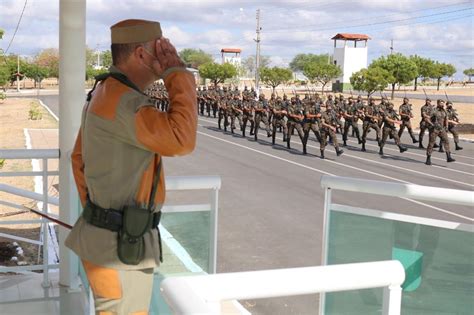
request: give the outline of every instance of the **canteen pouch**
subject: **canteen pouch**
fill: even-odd
[[[143,260],[145,252],[144,234],[151,230],[153,219],[153,213],[148,209],[133,207],[126,207],[123,211],[123,224],[121,229],[118,233],[118,256],[121,262],[128,265],[138,265]]]

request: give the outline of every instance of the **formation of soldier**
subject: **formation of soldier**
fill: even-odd
[[[267,137],[272,138],[272,144],[275,145],[277,133],[281,131],[283,143],[291,150],[291,138],[296,130],[303,148],[302,153],[307,155],[307,144],[311,132],[320,144],[320,158],[325,159],[324,151],[329,141],[334,147],[338,157],[343,153],[336,134],[342,134],[342,146],[346,146],[350,129],[361,146],[361,151],[365,152],[368,132],[374,131],[380,155],[384,155],[383,149],[389,137],[394,140],[401,154],[407,150],[400,140],[406,128],[413,142],[424,150],[423,139],[425,132],[429,130],[429,140],[426,164],[431,166],[431,155],[434,148],[439,148],[440,152],[446,152],[448,162],[455,161],[451,156],[447,132],[452,132],[456,150],[461,150],[455,126],[459,123],[459,119],[451,101],[447,103],[447,109],[444,109],[444,101],[439,99],[437,107],[431,106],[431,100],[427,98],[426,103],[421,109],[420,132],[417,139],[413,132],[411,121],[413,117],[412,106],[405,97],[397,112],[393,103],[383,96],[377,105],[375,98],[369,98],[367,104],[360,95],[355,99],[352,95],[346,99],[341,93],[338,98],[330,94],[325,100],[317,93],[308,93],[302,98],[296,93],[290,98],[284,93],[282,97],[274,93],[268,100],[263,93],[258,96],[254,88],[245,87],[242,92],[238,88],[218,87],[209,86],[197,88],[197,111],[202,116],[218,118],[218,128],[235,133],[237,123],[242,136],[246,137],[247,125],[250,129],[249,134],[258,140],[259,129],[263,124]],[[151,97],[155,99],[156,106],[162,110],[167,110],[167,94],[163,85],[157,84],[147,91]],[[359,122],[362,122],[362,130],[359,129]],[[440,144],[435,142],[440,137]]]

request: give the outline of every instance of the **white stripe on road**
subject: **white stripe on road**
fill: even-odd
[[[197,133],[204,136],[226,143],[263,155],[279,160],[320,173],[328,175],[334,176],[334,174],[315,168],[299,163],[286,159],[258,150],[224,139],[203,132],[199,131]],[[350,168],[362,172],[385,178],[400,182],[411,184],[411,182],[406,181],[389,176],[367,170],[360,168],[329,160],[325,159],[321,161],[332,163],[340,166]],[[420,205],[448,214],[461,218],[472,221],[474,221],[473,219],[456,213],[421,202],[412,199],[402,198],[404,199]],[[203,126],[199,124],[197,125],[203,127]]]

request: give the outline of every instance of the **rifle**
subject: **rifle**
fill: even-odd
[[[445,93],[446,99],[449,103],[450,101],[446,92],[445,90]]]
[[[423,88],[424,96],[425,94],[425,99],[428,99],[427,92],[426,94],[425,88]]]

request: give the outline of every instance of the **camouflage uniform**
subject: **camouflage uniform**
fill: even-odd
[[[270,126],[267,114],[268,108],[268,103],[266,99],[265,98],[264,94],[261,94],[258,101],[254,102],[254,110],[255,114],[254,118],[255,120],[254,135],[254,139],[257,140],[258,136],[258,131],[260,126],[260,122],[263,122],[265,124],[265,128],[267,132],[267,137],[271,137],[270,128]]]
[[[383,148],[389,135],[391,135],[395,141],[396,145],[398,146],[401,153],[406,152],[407,148],[401,145],[400,139],[396,130],[395,121],[399,121],[398,115],[393,108],[393,103],[389,103],[384,114],[384,122],[382,134],[382,139],[380,143],[380,147],[379,154],[383,156]]]
[[[235,125],[235,119],[237,119],[239,123],[240,130],[242,131],[243,126],[242,121],[243,112],[242,107],[242,102],[239,97],[239,96],[235,94],[234,96],[234,100],[232,100],[230,104],[231,110],[231,132],[234,133]]]
[[[433,110],[433,106],[431,105],[431,101],[430,99],[426,99],[426,103],[421,108],[421,116],[420,125],[419,140],[418,138],[419,144],[419,148],[424,148],[423,143],[423,138],[426,130],[431,125],[430,121],[431,113]]]
[[[250,135],[254,135],[254,121],[253,112],[252,108],[254,107],[253,103],[256,101],[251,98],[244,98],[244,100],[242,104],[243,108],[243,114],[242,118],[243,122],[242,134],[244,138],[245,136],[247,122],[250,121]]]
[[[456,161],[451,157],[449,143],[446,130],[448,126],[448,115],[444,107],[444,100],[437,100],[437,107],[431,111],[430,115],[430,119],[431,123],[429,126],[429,143],[427,149],[427,160],[424,164],[431,165],[431,155],[438,136],[441,138],[447,157],[447,162],[452,162]]]
[[[228,115],[230,111],[230,106],[228,106],[228,102],[230,102],[230,99],[228,99],[225,96],[218,100],[218,128],[221,129],[221,123],[223,118],[224,120],[224,131],[227,131],[227,127],[229,123],[228,116],[230,115]]]
[[[303,127],[305,138],[305,142],[307,143],[309,136],[310,130],[312,130],[318,141],[321,142],[320,125],[320,119],[321,113],[319,105],[314,101],[309,101],[304,108],[304,112],[305,118]],[[320,116],[318,117],[308,117],[310,116]]]
[[[401,119],[401,123],[398,135],[401,139],[401,137],[406,126],[413,143],[418,143],[418,141],[415,137],[411,126],[411,118],[413,118],[412,109],[412,105],[407,102],[410,101],[406,98],[404,98],[404,101],[402,105],[401,104],[399,108],[399,112]]]
[[[381,132],[380,128],[378,124],[382,119],[380,115],[379,108],[375,103],[373,99],[370,99],[368,105],[364,107],[363,133],[362,134],[362,151],[366,151],[365,145],[366,143],[366,138],[368,133],[371,128],[376,131],[376,140],[380,145],[380,136]]]
[[[299,116],[303,116],[303,109],[302,104],[297,102],[297,99],[293,99],[291,104],[288,107],[288,120],[287,124],[288,132],[286,140],[287,140],[287,148],[291,150],[290,140],[291,142],[291,136],[295,128],[297,131],[303,146],[303,154],[306,154],[306,145],[304,137],[304,133],[302,125],[304,118],[300,120],[301,119],[291,116],[294,115]]]
[[[332,104],[327,104],[325,112],[321,113],[321,140],[320,144],[321,158],[324,159],[324,151],[327,144],[327,137],[329,136],[331,141],[335,148],[337,156],[340,156],[343,152],[343,150],[340,150],[335,132],[330,128],[326,125],[336,128],[339,123],[337,116],[337,112],[332,109]]]
[[[447,104],[448,125],[448,132],[450,132],[453,136],[456,150],[462,150],[463,148],[459,146],[459,136],[456,130],[455,130],[457,123],[459,123],[460,122],[456,111],[452,106],[452,102],[448,101]]]
[[[288,133],[287,125],[285,121],[285,114],[281,112],[287,110],[287,106],[286,102],[279,97],[278,97],[274,105],[272,110],[273,114],[272,125],[272,143],[274,146],[276,135],[277,127],[283,128],[283,141],[286,142],[287,133]]]
[[[347,144],[348,135],[349,127],[351,127],[351,125],[353,130],[354,130],[356,135],[358,139],[359,144],[363,143],[360,137],[360,133],[357,122],[358,122],[360,113],[359,112],[359,105],[357,105],[357,103],[348,102],[350,103],[345,107],[344,114],[345,121],[344,126],[343,141],[345,147]]]

